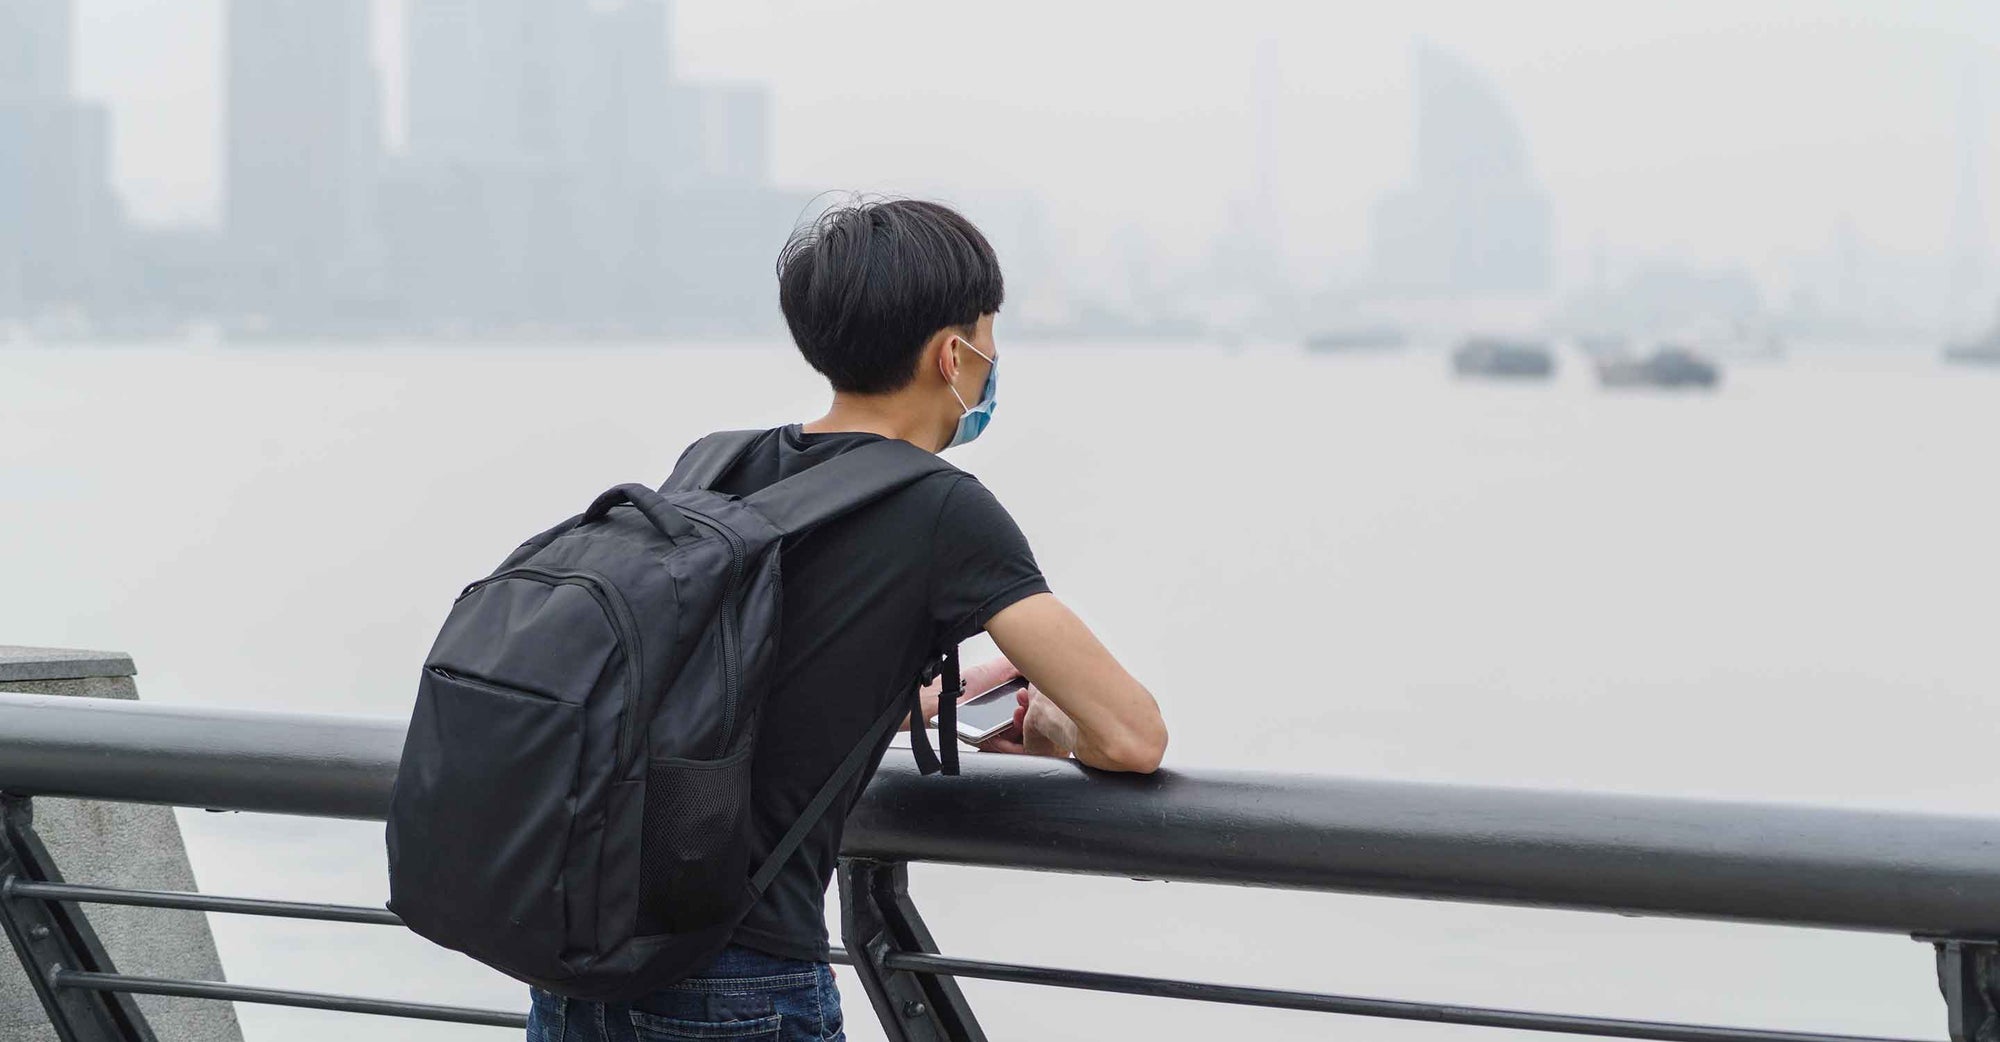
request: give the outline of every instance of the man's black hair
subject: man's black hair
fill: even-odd
[[[920,349],[938,329],[962,329],[969,340],[980,316],[999,311],[1005,290],[997,258],[986,238],[966,218],[944,205],[918,200],[859,201],[830,208],[811,224],[794,230],[777,260],[780,305],[792,335],[804,358],[840,392],[883,393],[901,389],[913,379]]]

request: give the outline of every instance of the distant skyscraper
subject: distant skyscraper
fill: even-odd
[[[79,103],[71,94],[72,11],[69,0],[5,0],[0,3],[0,316],[32,316],[48,312],[87,312],[101,304],[114,277],[113,266],[123,219],[109,185],[109,118],[103,105]]]
[[[421,324],[488,326],[567,318],[567,287],[579,282],[577,208],[583,195],[577,184],[586,119],[581,98],[589,71],[588,36],[591,9],[587,0],[406,0],[407,155],[395,164],[383,193],[384,231],[393,283],[406,319]]]
[[[1959,107],[1959,176],[1953,216],[1951,285],[1947,321],[1956,334],[1984,330],[1995,318],[1996,302],[1992,296],[1989,275],[1991,264],[1984,191],[1986,186],[1983,170],[1986,147],[1985,135],[1986,125],[1978,65],[1969,65],[1964,72]]]
[[[1430,47],[1420,47],[1416,53],[1417,145],[1412,182],[1380,199],[1374,212],[1373,255],[1377,282],[1390,291],[1459,296],[1530,294],[1546,291],[1550,283],[1551,221],[1549,201],[1530,171],[1527,147],[1511,112],[1489,83],[1475,69]]]
[[[494,134],[483,111],[498,95],[486,79],[495,43],[489,22],[501,11],[514,12],[519,5],[502,0],[405,0],[406,98],[406,147],[411,155],[459,157],[477,152]]]
[[[68,100],[71,87],[72,13],[70,0],[8,0],[0,5],[0,99],[22,100],[31,98]]]
[[[628,0],[613,4],[583,0],[405,0],[410,155],[420,158],[512,162],[571,163],[581,161],[594,126],[603,122],[608,84],[631,77],[634,63],[653,66],[662,85],[666,79],[666,9],[662,0]]]
[[[770,191],[770,98],[762,86],[676,83],[671,59],[672,7],[666,0],[406,0],[410,128],[407,157],[397,164],[384,196],[392,275],[410,317],[429,324],[472,329],[528,323],[617,332],[673,327],[741,324],[768,310],[770,263],[802,201]]]
[[[1268,36],[1259,40],[1255,53],[1252,96],[1253,114],[1251,225],[1258,265],[1252,273],[1257,289],[1269,293],[1278,291],[1283,278],[1283,250],[1282,223],[1277,194],[1278,146],[1278,108],[1282,85],[1276,39]]]
[[[770,99],[768,90],[759,84],[713,84],[695,88],[696,112],[693,120],[699,151],[696,161],[700,179],[706,182],[760,187],[770,183]]]
[[[226,116],[226,224],[233,279],[245,305],[297,320],[343,314],[372,292],[374,214],[382,144],[377,78],[370,57],[370,0],[230,0],[227,11]]]
[[[618,323],[618,315],[652,306],[664,242],[661,214],[683,132],[676,122],[669,44],[671,9],[663,0],[408,0],[409,153],[389,189],[390,231],[399,277],[418,309],[476,325],[530,320],[574,324]]]

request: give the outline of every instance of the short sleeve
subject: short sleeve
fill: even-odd
[[[1023,533],[999,501],[976,479],[968,475],[957,478],[942,500],[932,545],[931,610],[934,627],[945,643],[958,643],[983,630],[991,617],[1022,598],[1050,591]]]

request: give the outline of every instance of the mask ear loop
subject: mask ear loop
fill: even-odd
[[[990,365],[994,364],[994,360],[982,352],[968,340],[961,336],[954,334],[952,339],[964,344],[970,350],[984,360],[988,361]],[[969,414],[973,411],[965,402],[953,383],[948,380],[946,384],[962,409],[962,415]]]
[[[975,354],[992,364],[995,360],[981,351],[970,341],[961,336],[954,335],[953,339],[955,339],[962,343]]]

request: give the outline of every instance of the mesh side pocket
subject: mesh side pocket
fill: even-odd
[[[749,868],[745,819],[749,803],[753,742],[736,752],[717,760],[657,759],[649,762],[645,785],[641,863],[641,890],[638,930],[641,934],[682,933],[713,926],[734,912],[744,893]]]

